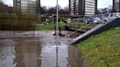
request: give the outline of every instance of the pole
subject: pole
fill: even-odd
[[[56,33],[57,39],[56,52],[56,67],[60,67],[58,65],[58,40],[59,42],[58,37],[59,33],[58,28],[58,0],[57,1],[57,8],[56,6],[57,10],[56,14],[57,12],[56,17]]]
[[[56,17],[56,35],[58,36],[59,35],[58,26],[58,0],[57,1],[57,10],[56,14],[57,12]]]
[[[58,60],[58,45],[56,45],[56,66],[54,67],[59,67]]]

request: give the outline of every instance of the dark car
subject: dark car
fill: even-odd
[[[89,23],[93,23],[94,19],[95,18],[92,17],[88,18],[86,23],[89,24]]]
[[[88,18],[86,23],[88,24],[93,23],[102,23],[103,21],[98,17],[93,18],[95,17],[89,17],[91,18]]]

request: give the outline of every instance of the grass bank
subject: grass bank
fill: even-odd
[[[91,67],[120,67],[120,27],[117,27],[113,28],[102,33],[94,36],[92,36],[86,40],[82,42],[77,45],[80,50],[81,50],[83,54],[83,58],[86,58],[89,62],[91,65]]]
[[[54,26],[38,26],[38,24],[35,28],[35,30],[53,30],[54,28]]]
[[[89,24],[81,23],[79,24],[67,24],[68,27],[73,28],[80,29],[81,28],[85,28],[83,27],[87,28],[91,28],[90,29],[96,26],[97,25],[99,24]],[[89,26],[88,27],[88,25],[89,25]]]
[[[36,25],[35,30],[54,30],[54,25],[50,25],[42,26]],[[64,30],[65,29],[63,25],[59,27],[61,27],[61,30]]]

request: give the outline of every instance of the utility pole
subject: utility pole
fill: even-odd
[[[58,26],[58,0],[56,1],[57,5],[57,7],[56,14],[57,12],[56,17],[56,35],[58,36],[59,35]]]

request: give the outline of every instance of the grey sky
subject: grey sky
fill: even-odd
[[[112,0],[98,0],[98,8],[102,8],[107,7],[110,5],[112,5]],[[41,4],[48,7],[55,6],[56,4],[56,0],[41,0]],[[67,6],[68,4],[68,0],[57,0],[59,1],[59,5],[63,7]],[[7,4],[11,6],[13,5],[13,0],[1,0],[6,4]]]

